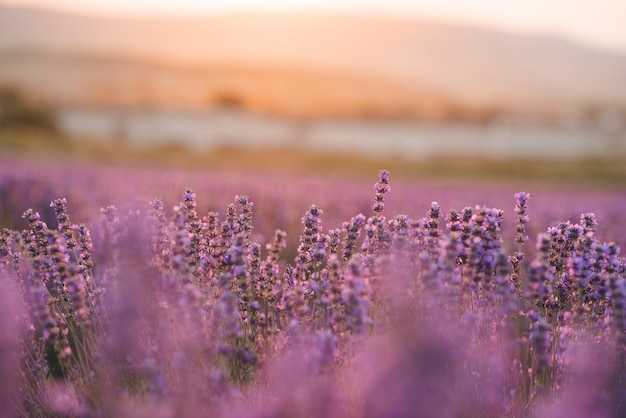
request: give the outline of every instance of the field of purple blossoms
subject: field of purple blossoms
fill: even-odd
[[[69,417],[405,417],[626,417],[626,263],[619,250],[626,236],[626,195],[622,192],[596,192],[542,188],[523,193],[503,187],[390,184],[389,173],[382,171],[372,191],[370,181],[231,175],[130,168],[0,162],[0,174],[0,388],[0,416]]]

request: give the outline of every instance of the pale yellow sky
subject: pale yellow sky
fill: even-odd
[[[213,13],[248,11],[303,11],[408,16],[483,25],[516,31],[556,34],[589,44],[606,48],[626,51],[626,0],[220,0],[22,0],[0,0],[0,4],[32,6],[102,14],[125,15],[195,15]]]

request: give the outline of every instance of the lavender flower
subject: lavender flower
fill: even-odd
[[[426,221],[425,226],[427,230],[426,234],[427,238],[427,245],[431,248],[435,249],[438,245],[438,240],[440,236],[439,226],[440,208],[438,202],[431,202]]]
[[[21,216],[28,221],[29,227],[29,231],[25,231],[22,235],[23,245],[26,250],[34,257],[41,253],[46,254],[46,245],[47,241],[44,233],[48,230],[46,223],[42,221],[39,213],[35,212],[31,209],[29,209]]]
[[[356,263],[350,264],[344,277],[345,283],[341,293],[345,316],[342,322],[345,330],[358,334],[364,334],[372,322],[369,313],[370,299],[369,295],[370,291],[366,280],[362,277],[360,266]]]
[[[355,247],[355,243],[361,234],[361,230],[366,220],[366,216],[359,214],[354,217],[348,222],[344,222],[342,226],[343,230],[347,233],[343,255],[343,260],[348,261],[352,256]]]
[[[315,268],[319,265],[320,260],[318,256],[319,252],[324,250],[324,246],[320,249],[319,244],[322,236],[321,221],[322,210],[315,205],[312,205],[302,218],[302,223],[304,226],[303,234],[300,238],[300,243],[298,247],[298,253],[296,261],[296,267],[299,272],[304,272],[311,274]]]
[[[389,181],[389,172],[386,170],[382,170],[379,174],[379,182],[375,183],[376,194],[375,199],[375,203],[372,208],[374,212],[378,216],[380,216],[384,210],[384,197],[386,193],[390,190]]]
[[[610,325],[618,340],[622,347],[626,347],[626,281],[622,278],[618,278],[613,276],[610,281],[610,299],[612,310],[610,317]]]
[[[250,239],[252,234],[253,227],[252,222],[252,214],[253,202],[250,201],[248,197],[244,195],[240,196],[239,195],[234,198],[238,204],[241,211],[241,214],[239,219],[239,223],[246,236],[246,239]]]
[[[269,266],[278,261],[281,250],[286,247],[286,232],[280,230],[276,230],[274,236],[272,243],[267,244],[266,248],[268,252],[266,262]]]
[[[538,316],[534,323],[530,336],[534,355],[534,366],[538,372],[546,369],[550,364],[550,358],[549,354],[550,344],[550,336],[548,323],[544,317]]]
[[[523,191],[515,194],[516,201],[517,201],[514,211],[518,215],[516,229],[517,236],[516,234],[515,242],[521,245],[528,240],[528,236],[526,230],[529,219],[527,212],[527,202],[531,195]]]
[[[536,257],[531,263],[528,269],[528,281],[526,297],[530,301],[534,308],[539,307],[541,312],[543,312],[549,297],[552,293],[554,276],[547,261],[547,254],[549,250],[549,236],[546,234],[540,234],[538,238],[537,247],[538,252]]]
[[[92,251],[93,245],[90,232],[84,223],[79,225],[74,225],[73,228],[78,234],[78,253],[77,251],[78,262],[81,267],[88,272],[90,272],[94,266],[92,255]]]
[[[76,241],[73,234],[73,230],[72,225],[69,219],[67,208],[67,201],[65,197],[61,199],[57,199],[52,201],[50,205],[54,210],[57,218],[59,232],[65,237],[67,247],[72,250],[76,245]]]

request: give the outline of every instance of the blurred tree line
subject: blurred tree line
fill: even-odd
[[[16,88],[9,86],[0,86],[0,130],[30,129],[34,129],[52,133],[57,133],[56,119],[53,109],[43,104],[37,103],[29,99]]]

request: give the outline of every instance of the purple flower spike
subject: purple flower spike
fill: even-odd
[[[375,203],[372,208],[376,215],[380,216],[384,210],[384,195],[390,190],[389,181],[389,172],[386,170],[384,170],[379,173],[379,181],[374,186],[376,190]]]

